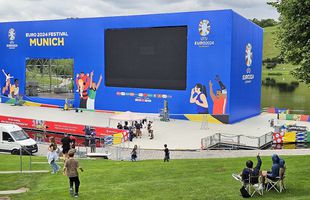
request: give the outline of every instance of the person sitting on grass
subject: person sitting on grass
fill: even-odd
[[[70,194],[75,197],[78,197],[80,182],[78,174],[78,167],[83,173],[83,168],[80,167],[78,161],[74,159],[74,151],[72,151],[70,150],[68,154],[69,156],[69,157],[66,161],[64,167],[64,175],[67,175],[69,179],[70,187]],[[75,192],[73,189],[73,182],[75,186]]]
[[[255,167],[253,169],[253,161],[251,160],[246,161],[246,168],[244,168],[241,174],[242,179],[245,185],[246,184],[250,183],[253,184],[257,184],[259,182],[258,178],[260,174],[260,170],[262,163],[259,152],[257,155],[257,163]]]

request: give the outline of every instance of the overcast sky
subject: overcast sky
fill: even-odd
[[[232,9],[247,18],[256,18],[260,19],[271,18],[277,19],[279,15],[274,8],[266,4],[266,0],[0,0],[0,22],[9,21],[41,20],[44,19],[60,19],[72,17],[80,17],[78,18],[90,17],[111,16],[144,14],[163,13],[190,11],[213,10],[218,9]]]

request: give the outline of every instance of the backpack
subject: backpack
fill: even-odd
[[[247,198],[251,197],[247,190],[246,190],[244,186],[242,186],[240,190],[241,194],[243,198]]]

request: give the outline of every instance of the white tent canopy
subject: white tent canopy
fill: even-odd
[[[141,114],[135,113],[128,111],[118,114],[116,114],[110,117],[109,120],[109,125],[110,127],[110,122],[111,120],[124,121],[129,121],[127,122],[135,121],[139,121],[147,118],[146,116]]]

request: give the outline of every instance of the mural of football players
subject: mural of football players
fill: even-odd
[[[226,113],[227,95],[227,90],[225,86],[220,79],[220,78],[217,74],[215,79],[218,83],[220,87],[221,88],[216,90],[216,94],[214,94],[213,89],[213,85],[211,79],[209,82],[210,95],[213,102],[213,109],[212,114],[217,115],[222,115]]]
[[[97,91],[101,83],[102,79],[102,75],[100,75],[99,80],[97,84],[96,83],[93,78],[94,74],[94,71],[92,71],[90,77],[90,87],[88,95],[87,104],[87,109],[94,110],[95,108],[95,100]]]
[[[87,73],[85,76],[84,72],[79,73],[81,74],[77,74],[76,79],[76,83],[80,97],[79,109],[80,108],[86,108],[88,96],[88,88],[90,84],[89,74]]]

